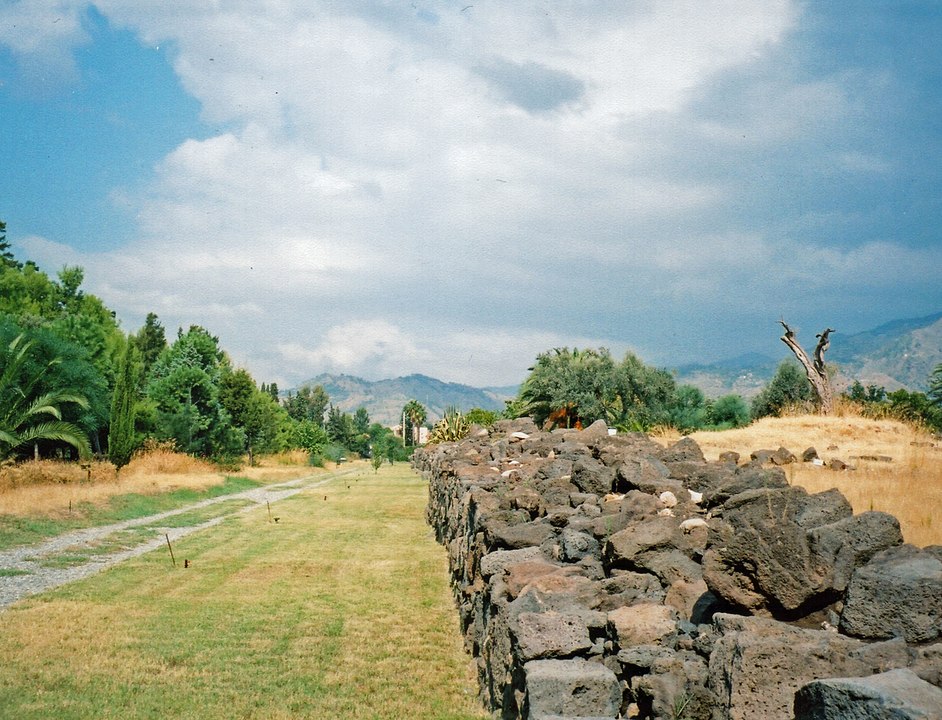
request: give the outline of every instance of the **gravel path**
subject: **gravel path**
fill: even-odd
[[[154,526],[162,520],[201,508],[232,500],[246,500],[254,503],[236,512],[243,513],[256,509],[260,505],[276,502],[292,496],[308,488],[319,487],[337,478],[357,472],[351,469],[326,476],[321,474],[208,499],[169,511],[108,525],[72,531],[39,543],[0,552],[0,569],[18,571],[24,573],[0,577],[0,612],[18,600],[88,576],[125,560],[166,545],[165,533],[172,542],[193,532],[213,526],[235,513],[226,514],[192,526],[167,528],[154,527],[156,537],[146,539],[130,548],[104,554],[92,554],[87,562],[66,567],[47,567],[43,564],[65,553],[72,553],[94,547],[96,543],[119,531],[141,526]]]

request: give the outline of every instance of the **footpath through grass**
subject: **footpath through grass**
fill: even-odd
[[[226,477],[222,483],[202,490],[183,488],[168,492],[153,494],[134,493],[112,496],[104,506],[87,503],[76,504],[69,513],[56,515],[40,514],[24,516],[0,514],[0,550],[36,543],[72,530],[105,525],[147,516],[175,509],[204,500],[249,490],[260,486],[265,483],[242,477]]]
[[[458,720],[487,718],[477,701],[471,660],[463,652],[447,578],[445,554],[424,522],[425,483],[402,464],[339,479],[273,505],[271,523],[265,507],[178,542],[174,547],[178,566],[173,567],[166,552],[153,552],[94,577],[14,605],[0,615],[0,718],[266,718]]]

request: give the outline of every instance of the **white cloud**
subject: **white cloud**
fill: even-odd
[[[908,250],[894,238],[824,246],[789,233],[814,215],[836,225],[849,218],[802,207],[757,216],[750,202],[776,202],[811,172],[883,173],[892,168],[880,151],[845,141],[844,127],[862,102],[846,89],[853,76],[804,77],[778,58],[801,19],[801,4],[787,1],[485,4],[470,7],[400,3],[226,2],[99,0],[95,5],[115,26],[130,28],[148,46],[167,45],[182,86],[198,100],[210,136],[186,140],[165,157],[143,189],[115,189],[114,198],[138,212],[140,235],[130,245],[105,253],[80,254],[61,243],[29,239],[30,255],[57,268],[64,260],[85,266],[88,285],[133,325],[153,309],[169,328],[203,323],[260,377],[290,384],[326,369],[376,376],[420,372],[478,384],[518,382],[538,352],[559,345],[608,345],[621,352],[633,341],[674,349],[679,326],[724,322],[789,303],[796,286],[824,288],[864,282],[880,288],[911,275],[927,278],[938,253]],[[0,36],[17,54],[63,58],[84,38],[80,19],[87,2],[16,3],[0,10],[0,17],[30,29],[31,38]],[[775,154],[794,145],[804,153],[786,161]],[[64,18],[60,29],[44,25],[55,12]],[[714,95],[724,82],[734,90]]]
[[[618,356],[628,349],[622,344],[612,345],[604,340],[500,327],[445,331],[439,335],[427,336],[413,329],[406,329],[389,320],[371,319],[354,321],[329,328],[319,344],[311,347],[299,342],[282,343],[277,348],[280,357],[305,379],[324,371],[350,374],[376,379],[403,374],[421,373],[449,381],[469,383],[481,386],[515,384],[521,381],[538,353],[556,347],[593,347],[608,346]]]

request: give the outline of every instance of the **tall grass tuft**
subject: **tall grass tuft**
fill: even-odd
[[[0,466],[0,494],[18,488],[49,484],[77,484],[91,482],[114,482],[116,478],[115,467],[109,462],[81,463],[47,459],[48,460],[31,460]]]
[[[149,439],[134,454],[131,460],[122,472],[130,475],[153,474],[184,474],[208,472],[215,472],[215,466],[208,461],[176,451],[173,441],[157,441]]]

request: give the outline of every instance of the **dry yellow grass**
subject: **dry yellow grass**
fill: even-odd
[[[905,541],[918,546],[942,543],[942,443],[928,434],[902,422],[887,419],[875,420],[854,415],[845,410],[843,416],[828,417],[805,415],[763,419],[746,428],[717,432],[702,431],[692,434],[709,460],[716,460],[723,451],[736,451],[747,460],[753,450],[786,447],[799,457],[806,448],[814,446],[825,462],[837,457],[855,468],[840,472],[806,463],[797,463],[784,468],[790,482],[813,493],[836,487],[847,497],[856,513],[872,510],[888,512],[899,518]],[[889,462],[859,459],[862,456],[885,456],[893,459]]]
[[[0,514],[18,515],[53,514],[67,513],[70,507],[86,502],[101,506],[113,496],[133,493],[154,494],[183,489],[202,490],[221,483],[226,475],[210,462],[174,451],[166,446],[155,444],[136,454],[128,465],[118,473],[110,462],[77,463],[49,460],[29,461],[0,468]],[[236,474],[261,482],[284,481],[310,474],[315,470],[306,465],[307,455],[303,454],[303,461],[293,466],[286,463],[293,458],[298,460],[288,453],[271,459],[262,457],[258,467],[242,467]]]

